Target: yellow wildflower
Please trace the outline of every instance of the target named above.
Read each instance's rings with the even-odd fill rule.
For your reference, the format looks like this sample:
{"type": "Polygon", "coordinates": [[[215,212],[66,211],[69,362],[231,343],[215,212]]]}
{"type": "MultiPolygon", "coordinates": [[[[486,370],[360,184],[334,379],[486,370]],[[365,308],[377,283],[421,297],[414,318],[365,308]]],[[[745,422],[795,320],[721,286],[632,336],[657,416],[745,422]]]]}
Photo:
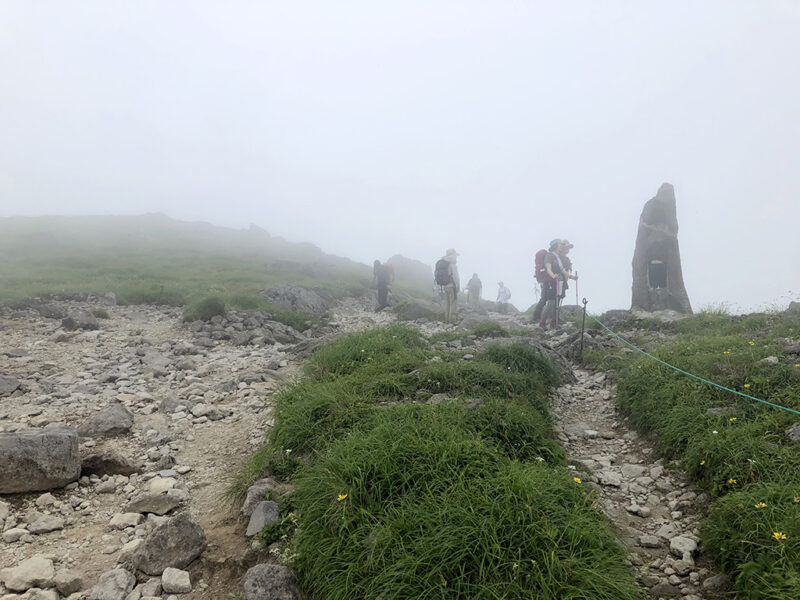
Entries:
{"type": "Polygon", "coordinates": [[[732,353],[729,351],[724,351],[723,354],[725,355],[729,355],[732,353]]]}
{"type": "Polygon", "coordinates": [[[700,466],[704,466],[706,463],[705,459],[700,461],[700,466]]]}
{"type": "Polygon", "coordinates": [[[582,480],[578,477],[574,477],[573,480],[575,483],[580,484],[582,483],[582,480]]]}
{"type": "Polygon", "coordinates": [[[800,503],[800,496],[798,496],[794,498],[794,502],[796,503],[800,503]]]}
{"type": "Polygon", "coordinates": [[[340,502],[344,500],[348,497],[348,494],[344,493],[345,494],[340,493],[337,498],[337,501],[340,502]]]}
{"type": "Polygon", "coordinates": [[[737,479],[733,478],[729,478],[728,483],[730,485],[734,485],[737,483],[737,479]]]}
{"type": "Polygon", "coordinates": [[[747,383],[745,385],[744,383],[744,388],[750,388],[751,386],[751,384],[747,383]]]}
{"type": "Polygon", "coordinates": [[[729,422],[733,422],[737,420],[737,417],[731,417],[730,419],[729,417],[729,422]]]}
{"type": "Polygon", "coordinates": [[[798,363],[794,365],[794,367],[799,368],[800,368],[800,363],[798,363]]]}
{"type": "Polygon", "coordinates": [[[755,342],[751,341],[748,342],[750,346],[754,346],[755,344],[755,342]]]}
{"type": "Polygon", "coordinates": [[[768,505],[767,504],[763,502],[759,502],[759,503],[755,505],[754,504],[755,508],[760,509],[764,508],[768,505]]]}
{"type": "Polygon", "coordinates": [[[773,532],[773,538],[777,540],[786,540],[787,538],[786,534],[782,532],[773,532]]]}

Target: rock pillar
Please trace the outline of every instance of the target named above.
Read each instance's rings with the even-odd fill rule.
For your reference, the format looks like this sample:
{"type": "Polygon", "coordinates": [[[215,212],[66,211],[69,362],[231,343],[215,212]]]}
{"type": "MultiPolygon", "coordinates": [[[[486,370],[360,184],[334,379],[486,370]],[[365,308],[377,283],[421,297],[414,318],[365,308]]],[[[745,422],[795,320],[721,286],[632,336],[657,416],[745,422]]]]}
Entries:
{"type": "Polygon", "coordinates": [[[657,195],[646,203],[641,214],[633,261],[632,309],[651,311],[670,309],[685,314],[691,314],[692,310],[683,280],[679,246],[677,237],[678,227],[674,189],[671,184],[664,183],[658,191],[657,195]]]}

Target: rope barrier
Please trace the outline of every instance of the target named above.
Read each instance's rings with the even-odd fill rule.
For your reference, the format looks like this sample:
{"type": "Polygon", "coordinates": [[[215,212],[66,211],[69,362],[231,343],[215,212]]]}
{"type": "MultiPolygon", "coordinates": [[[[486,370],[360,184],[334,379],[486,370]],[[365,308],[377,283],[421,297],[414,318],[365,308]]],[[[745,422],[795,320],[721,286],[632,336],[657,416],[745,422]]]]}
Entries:
{"type": "Polygon", "coordinates": [[[638,347],[615,332],[608,327],[597,318],[590,314],[589,317],[591,318],[612,335],[636,351],[661,364],[677,372],[717,388],[754,401],[800,416],[800,411],[779,405],[727,387],[681,369],[662,360],[638,347]]]}

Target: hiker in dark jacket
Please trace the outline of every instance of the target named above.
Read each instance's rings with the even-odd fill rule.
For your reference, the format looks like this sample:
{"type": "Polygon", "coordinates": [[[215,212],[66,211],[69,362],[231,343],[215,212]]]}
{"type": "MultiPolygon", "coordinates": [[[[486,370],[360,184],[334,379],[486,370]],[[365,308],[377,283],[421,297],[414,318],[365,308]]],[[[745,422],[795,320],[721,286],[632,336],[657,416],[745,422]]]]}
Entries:
{"type": "Polygon", "coordinates": [[[468,304],[474,309],[478,309],[480,304],[480,299],[482,288],[482,283],[477,274],[475,272],[467,284],[465,290],[467,293],[468,304]]]}
{"type": "Polygon", "coordinates": [[[378,302],[376,312],[380,311],[384,308],[388,306],[388,296],[391,286],[394,281],[394,270],[392,264],[383,264],[377,259],[373,265],[374,282],[377,288],[378,302]]]}
{"type": "Polygon", "coordinates": [[[551,242],[550,250],[543,260],[549,279],[543,286],[543,295],[547,295],[546,301],[539,324],[542,329],[546,328],[548,320],[551,327],[555,328],[558,324],[558,306],[564,295],[562,291],[568,279],[578,279],[571,272],[565,269],[561,256],[563,249],[563,241],[558,239],[551,242]]]}
{"type": "MultiPolygon", "coordinates": [[[[540,298],[535,308],[532,316],[532,320],[534,323],[539,322],[540,326],[542,326],[542,313],[551,295],[555,293],[555,282],[551,279],[541,283],[541,293],[540,298]]],[[[556,252],[561,243],[561,239],[555,239],[550,242],[548,253],[545,256],[545,261],[547,261],[548,256],[556,252]]]]}
{"type": "Polygon", "coordinates": [[[446,251],[445,256],[440,259],[436,264],[434,271],[435,282],[438,286],[444,298],[444,313],[445,322],[449,324],[455,323],[458,317],[457,295],[460,289],[460,282],[457,265],[457,260],[458,254],[452,247],[446,251]]]}

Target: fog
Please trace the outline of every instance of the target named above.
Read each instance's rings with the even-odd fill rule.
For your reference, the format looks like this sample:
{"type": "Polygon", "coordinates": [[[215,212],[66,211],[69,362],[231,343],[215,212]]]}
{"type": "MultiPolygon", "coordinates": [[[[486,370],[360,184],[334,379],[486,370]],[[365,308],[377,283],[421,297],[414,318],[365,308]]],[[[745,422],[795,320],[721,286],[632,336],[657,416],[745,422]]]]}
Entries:
{"type": "Polygon", "coordinates": [[[463,281],[477,271],[492,299],[500,278],[512,289],[512,302],[524,309],[534,298],[532,255],[554,237],[568,238],[576,245],[571,255],[580,277],[579,292],[597,310],[630,306],[631,263],[641,207],[665,181],[675,185],[685,284],[695,309],[722,301],[744,311],[796,299],[800,293],[797,202],[800,195],[800,4],[794,1],[622,2],[204,2],[200,1],[58,2],[2,1],[0,9],[0,215],[165,213],[174,217],[236,227],[255,223],[276,235],[317,244],[326,251],[365,262],[399,253],[433,264],[448,247],[456,247],[463,281]]]}

